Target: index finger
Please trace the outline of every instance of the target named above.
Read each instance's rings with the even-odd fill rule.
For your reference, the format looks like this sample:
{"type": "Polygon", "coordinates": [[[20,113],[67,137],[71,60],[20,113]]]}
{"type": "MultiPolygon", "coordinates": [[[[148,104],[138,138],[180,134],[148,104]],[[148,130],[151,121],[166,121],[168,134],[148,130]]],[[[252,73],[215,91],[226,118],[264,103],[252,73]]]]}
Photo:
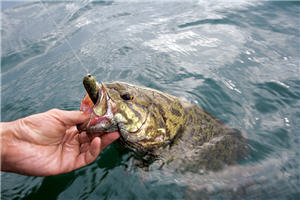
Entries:
{"type": "Polygon", "coordinates": [[[110,132],[112,133],[108,133],[102,136],[101,137],[101,150],[103,150],[105,148],[120,137],[120,133],[118,132],[110,132]]]}

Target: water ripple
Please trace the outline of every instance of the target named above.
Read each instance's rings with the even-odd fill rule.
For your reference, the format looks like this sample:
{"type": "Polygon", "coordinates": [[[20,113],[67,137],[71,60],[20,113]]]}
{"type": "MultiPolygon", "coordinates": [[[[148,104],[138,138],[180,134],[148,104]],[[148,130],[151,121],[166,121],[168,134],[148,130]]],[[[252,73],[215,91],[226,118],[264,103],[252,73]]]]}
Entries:
{"type": "Polygon", "coordinates": [[[298,171],[299,151],[300,86],[299,75],[299,2],[276,2],[238,1],[229,3],[222,1],[167,1],[163,3],[158,1],[143,2],[135,1],[91,1],[84,0],[77,2],[44,2],[47,10],[41,8],[40,3],[27,3],[2,10],[1,95],[1,121],[9,121],[35,113],[39,113],[54,107],[70,110],[79,108],[80,102],[85,92],[81,82],[83,75],[89,72],[96,76],[97,80],[108,82],[118,80],[151,87],[187,100],[204,109],[230,126],[247,133],[250,149],[249,154],[239,165],[221,172],[205,175],[201,173],[181,174],[166,170],[140,171],[129,170],[133,160],[126,150],[117,150],[116,146],[112,146],[103,152],[96,162],[86,167],[65,175],[44,178],[28,177],[2,172],[2,196],[6,199],[181,199],[189,198],[196,199],[201,195],[205,199],[271,199],[277,197],[281,199],[295,199],[299,191],[298,171]],[[74,51],[78,55],[84,66],[83,68],[74,55],[74,51]],[[68,38],[72,48],[67,45],[64,38],[68,38]],[[55,26],[47,13],[54,19],[58,26],[55,26]]]}
{"type": "Polygon", "coordinates": [[[184,28],[188,27],[201,25],[204,24],[210,24],[214,25],[219,24],[229,24],[236,25],[233,20],[232,22],[230,19],[223,18],[221,19],[207,19],[199,20],[191,22],[190,22],[183,24],[177,26],[180,28],[184,28]]]}

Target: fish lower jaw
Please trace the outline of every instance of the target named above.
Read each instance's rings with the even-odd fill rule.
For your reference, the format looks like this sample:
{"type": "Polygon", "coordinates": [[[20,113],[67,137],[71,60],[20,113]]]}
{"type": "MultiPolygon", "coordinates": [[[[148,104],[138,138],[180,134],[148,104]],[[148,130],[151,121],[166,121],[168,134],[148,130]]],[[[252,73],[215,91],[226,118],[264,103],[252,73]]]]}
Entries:
{"type": "Polygon", "coordinates": [[[106,131],[106,130],[104,126],[100,124],[95,124],[97,125],[92,126],[87,129],[87,132],[93,133],[98,132],[102,132],[106,131]]]}
{"type": "Polygon", "coordinates": [[[118,131],[118,127],[113,124],[105,124],[100,123],[95,125],[94,125],[87,128],[87,132],[90,133],[103,132],[108,133],[116,131],[118,131]]]}

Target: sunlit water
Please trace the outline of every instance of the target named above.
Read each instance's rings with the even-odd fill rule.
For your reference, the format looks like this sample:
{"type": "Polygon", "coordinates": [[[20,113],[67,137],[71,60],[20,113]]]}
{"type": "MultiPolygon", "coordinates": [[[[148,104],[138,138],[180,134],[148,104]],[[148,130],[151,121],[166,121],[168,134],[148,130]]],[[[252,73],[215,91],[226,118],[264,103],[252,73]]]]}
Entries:
{"type": "Polygon", "coordinates": [[[299,32],[300,2],[235,1],[230,3],[223,1],[155,1],[144,2],[132,1],[89,1],[54,3],[38,2],[12,5],[4,3],[1,22],[2,45],[1,74],[1,121],[11,121],[28,115],[45,111],[54,107],[68,110],[79,109],[80,102],[85,92],[81,82],[83,76],[88,72],[95,75],[97,79],[105,82],[118,80],[151,87],[185,99],[200,106],[232,127],[239,129],[247,133],[251,150],[249,156],[236,167],[230,167],[221,172],[203,175],[187,173],[183,174],[170,173],[166,171],[149,171],[130,170],[127,153],[122,154],[112,145],[104,151],[94,163],[86,167],[67,174],[45,178],[23,176],[10,173],[2,173],[2,199],[299,199],[300,177],[299,171],[300,127],[300,75],[299,64],[300,36],[299,32]]]}

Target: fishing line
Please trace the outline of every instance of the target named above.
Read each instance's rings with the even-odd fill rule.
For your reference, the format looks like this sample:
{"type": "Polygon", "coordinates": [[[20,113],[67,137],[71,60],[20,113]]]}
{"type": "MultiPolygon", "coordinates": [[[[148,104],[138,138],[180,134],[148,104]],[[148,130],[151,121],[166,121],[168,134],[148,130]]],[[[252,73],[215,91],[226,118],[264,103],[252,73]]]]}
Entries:
{"type": "MultiPolygon", "coordinates": [[[[77,55],[75,51],[71,45],[68,39],[63,32],[61,32],[63,37],[67,44],[70,48],[72,52],[76,58],[79,62],[82,67],[82,69],[83,67],[88,74],[88,69],[84,66],[81,60],[78,55],[77,55]]],[[[59,28],[57,24],[48,11],[47,7],[43,4],[41,0],[39,0],[40,3],[43,8],[47,13],[47,14],[52,22],[55,26],[58,31],[59,29],[59,28]]]]}

